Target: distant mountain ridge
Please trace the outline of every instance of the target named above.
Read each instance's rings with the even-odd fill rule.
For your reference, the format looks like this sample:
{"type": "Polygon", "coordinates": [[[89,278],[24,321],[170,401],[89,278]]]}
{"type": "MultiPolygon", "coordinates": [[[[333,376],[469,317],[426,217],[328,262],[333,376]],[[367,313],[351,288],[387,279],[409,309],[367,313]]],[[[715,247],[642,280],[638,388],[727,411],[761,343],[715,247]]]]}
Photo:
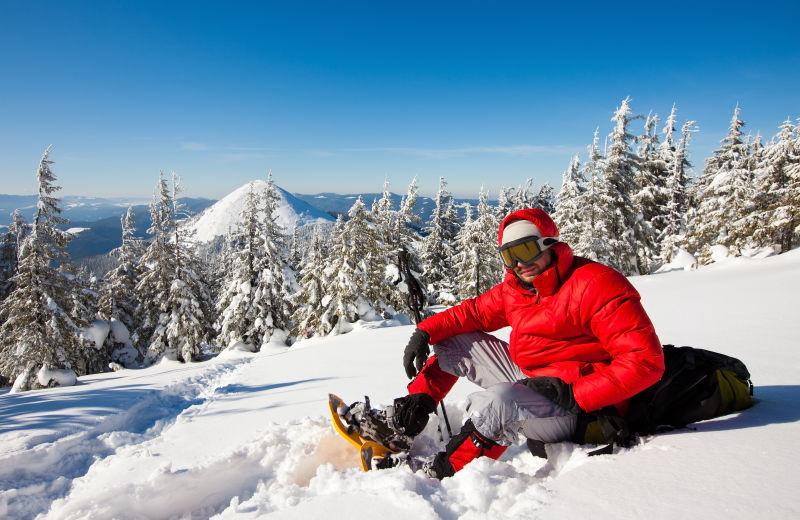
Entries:
{"type": "MultiPolygon", "coordinates": [[[[121,244],[121,231],[120,218],[131,204],[134,208],[137,238],[148,238],[146,231],[151,225],[147,198],[136,197],[126,198],[107,198],[83,196],[63,196],[62,201],[63,216],[70,221],[63,228],[87,228],[74,237],[67,248],[73,260],[107,253],[121,244]]],[[[329,192],[310,194],[291,193],[278,187],[283,202],[278,213],[279,223],[290,232],[297,225],[319,222],[333,222],[337,215],[346,215],[359,195],[369,209],[376,199],[382,198],[382,193],[358,193],[340,194],[329,192]]],[[[263,189],[267,181],[257,180],[240,187],[218,201],[204,198],[179,198],[186,211],[194,220],[192,224],[200,241],[209,241],[215,236],[223,235],[235,226],[243,208],[247,188],[251,183],[258,189],[263,189]]],[[[36,210],[37,196],[0,194],[0,231],[11,222],[11,216],[15,209],[20,209],[27,222],[31,222],[36,210]]],[[[424,224],[430,219],[435,203],[431,197],[419,196],[414,210],[424,224]]],[[[403,196],[391,192],[390,197],[394,209],[398,209],[403,196]]],[[[457,204],[468,202],[475,207],[478,199],[454,199],[457,204]]],[[[459,217],[463,217],[463,211],[458,207],[459,217]]]]}

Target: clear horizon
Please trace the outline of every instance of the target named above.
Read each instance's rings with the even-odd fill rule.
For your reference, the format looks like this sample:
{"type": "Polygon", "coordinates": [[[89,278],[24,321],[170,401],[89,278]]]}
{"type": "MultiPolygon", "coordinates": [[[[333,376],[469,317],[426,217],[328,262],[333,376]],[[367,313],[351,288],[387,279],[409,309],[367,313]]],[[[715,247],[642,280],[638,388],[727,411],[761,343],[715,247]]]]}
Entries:
{"type": "MultiPolygon", "coordinates": [[[[35,192],[35,168],[46,145],[53,144],[54,169],[64,194],[106,197],[150,197],[160,170],[177,172],[184,181],[187,196],[217,199],[272,169],[276,184],[294,193],[380,192],[387,176],[393,192],[402,194],[416,175],[422,195],[434,195],[441,175],[456,197],[475,197],[482,184],[494,199],[500,186],[516,186],[529,177],[557,187],[573,153],[584,155],[596,126],[604,137],[611,131],[611,113],[627,95],[636,114],[659,113],[663,122],[675,102],[680,120],[693,119],[700,125],[689,153],[698,168],[725,134],[735,104],[740,103],[747,130],[771,138],[783,120],[800,116],[800,49],[794,25],[800,14],[796,2],[776,2],[761,11],[742,1],[717,5],[675,4],[667,15],[658,7],[622,2],[612,10],[577,1],[561,8],[514,1],[491,7],[474,2],[406,3],[401,7],[369,3],[290,5],[241,2],[223,7],[203,2],[131,2],[80,4],[28,2],[5,4],[1,48],[14,50],[0,54],[0,96],[0,191],[17,195],[35,192]]],[[[632,132],[640,133],[642,121],[634,121],[632,132]]]]}

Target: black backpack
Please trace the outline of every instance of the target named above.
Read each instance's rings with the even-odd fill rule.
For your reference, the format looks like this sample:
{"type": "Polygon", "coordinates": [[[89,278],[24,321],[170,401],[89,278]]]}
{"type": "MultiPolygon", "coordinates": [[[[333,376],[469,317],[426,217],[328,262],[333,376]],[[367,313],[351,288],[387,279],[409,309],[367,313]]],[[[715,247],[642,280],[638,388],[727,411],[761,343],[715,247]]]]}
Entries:
{"type": "Polygon", "coordinates": [[[630,445],[636,434],[651,434],[683,427],[694,422],[721,416],[750,407],[753,403],[753,387],[747,367],[739,359],[702,349],[664,345],[665,371],[661,380],[632,398],[628,412],[625,417],[620,417],[612,406],[596,412],[580,414],[575,438],[576,442],[594,444],[610,444],[595,453],[610,453],[615,443],[624,446],[630,445]]]}

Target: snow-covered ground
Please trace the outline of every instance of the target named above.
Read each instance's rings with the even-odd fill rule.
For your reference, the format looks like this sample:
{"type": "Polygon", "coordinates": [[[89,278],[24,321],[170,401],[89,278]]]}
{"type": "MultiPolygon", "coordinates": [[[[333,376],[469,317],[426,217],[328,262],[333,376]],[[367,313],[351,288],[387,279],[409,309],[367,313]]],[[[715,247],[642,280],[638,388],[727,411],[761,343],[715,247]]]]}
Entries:
{"type": "MultiPolygon", "coordinates": [[[[301,342],[288,349],[276,346],[255,354],[229,351],[208,362],[188,365],[166,362],[145,370],[128,370],[80,378],[79,386],[0,396],[0,517],[64,519],[103,518],[431,518],[564,518],[669,519],[685,517],[718,518],[800,518],[800,456],[795,442],[800,436],[800,302],[800,251],[764,259],[735,259],[696,271],[677,271],[634,279],[663,342],[710,348],[742,358],[753,374],[758,404],[746,412],[698,424],[696,428],[644,439],[640,445],[608,456],[586,457],[587,449],[566,443],[552,447],[548,462],[532,457],[522,445],[510,449],[499,461],[478,460],[450,479],[440,482],[402,468],[362,474],[353,450],[333,433],[326,414],[327,393],[335,392],[349,402],[369,394],[374,403],[386,403],[403,392],[406,381],[399,358],[412,327],[363,326],[343,336],[301,342]]],[[[460,423],[465,396],[476,388],[460,381],[447,401],[452,423],[460,423]]],[[[438,436],[433,419],[416,449],[431,450],[438,436]]]]}

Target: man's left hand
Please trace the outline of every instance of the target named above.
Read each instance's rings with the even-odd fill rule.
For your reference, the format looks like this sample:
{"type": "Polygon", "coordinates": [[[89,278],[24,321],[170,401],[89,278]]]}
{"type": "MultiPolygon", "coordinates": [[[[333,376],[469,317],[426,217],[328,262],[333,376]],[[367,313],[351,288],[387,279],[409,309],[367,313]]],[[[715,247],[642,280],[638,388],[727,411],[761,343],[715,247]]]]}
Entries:
{"type": "Polygon", "coordinates": [[[567,384],[562,380],[556,377],[542,376],[525,379],[518,382],[523,384],[545,397],[568,412],[575,415],[583,411],[576,402],[571,384],[567,384]]]}

